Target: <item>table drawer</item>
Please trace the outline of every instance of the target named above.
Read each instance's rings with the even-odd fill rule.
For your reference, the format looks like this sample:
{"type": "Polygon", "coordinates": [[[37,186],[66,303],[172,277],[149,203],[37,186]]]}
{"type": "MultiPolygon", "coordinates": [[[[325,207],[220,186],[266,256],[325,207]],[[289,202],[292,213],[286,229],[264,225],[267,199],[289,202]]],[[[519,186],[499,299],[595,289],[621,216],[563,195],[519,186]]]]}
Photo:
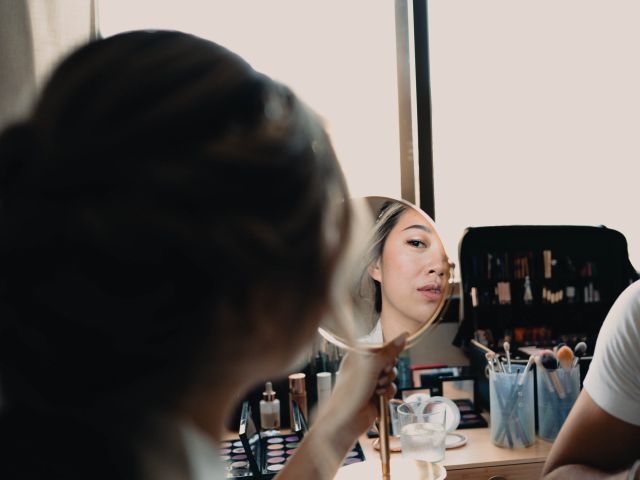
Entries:
{"type": "Polygon", "coordinates": [[[528,463],[498,466],[479,467],[464,469],[447,470],[447,480],[538,480],[542,474],[543,462],[537,462],[535,463],[528,463]]]}

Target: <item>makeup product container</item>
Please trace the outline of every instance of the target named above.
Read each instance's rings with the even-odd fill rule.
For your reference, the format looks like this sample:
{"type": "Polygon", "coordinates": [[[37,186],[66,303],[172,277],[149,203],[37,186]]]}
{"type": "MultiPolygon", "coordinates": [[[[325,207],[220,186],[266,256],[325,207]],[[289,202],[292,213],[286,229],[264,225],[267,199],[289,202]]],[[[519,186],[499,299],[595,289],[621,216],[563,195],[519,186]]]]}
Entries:
{"type": "Polygon", "coordinates": [[[269,431],[278,430],[280,427],[280,400],[276,398],[276,394],[272,387],[272,382],[266,382],[265,390],[263,393],[263,398],[260,402],[260,426],[263,431],[269,431]]]}
{"type": "Polygon", "coordinates": [[[318,409],[322,408],[324,404],[328,401],[331,395],[332,383],[332,376],[330,372],[318,372],[316,376],[317,385],[318,409]]]}
{"type": "Polygon", "coordinates": [[[537,370],[537,392],[538,424],[538,435],[545,440],[553,442],[577,398],[580,390],[580,367],[577,365],[569,369],[559,368],[553,371],[558,381],[562,387],[563,397],[560,396],[552,381],[549,381],[551,375],[543,368],[537,370]]]}
{"type": "Polygon", "coordinates": [[[490,392],[490,415],[491,439],[495,445],[508,448],[519,448],[526,447],[532,444],[535,436],[533,372],[530,370],[524,374],[525,368],[519,365],[513,365],[512,373],[491,371],[489,380],[490,392]]]}
{"type": "Polygon", "coordinates": [[[305,418],[308,418],[307,409],[307,398],[305,380],[305,373],[297,373],[289,375],[289,396],[290,418],[290,425],[294,426],[293,410],[293,402],[296,402],[301,412],[305,418]]]}
{"type": "MultiPolygon", "coordinates": [[[[266,480],[273,478],[295,452],[307,429],[306,422],[294,403],[294,411],[296,422],[292,427],[292,432],[284,434],[277,432],[258,432],[254,423],[249,402],[243,402],[239,431],[240,442],[243,448],[231,451],[237,454],[236,468],[246,463],[246,469],[251,472],[252,478],[266,480]]],[[[237,444],[233,441],[232,445],[237,444]]]]}

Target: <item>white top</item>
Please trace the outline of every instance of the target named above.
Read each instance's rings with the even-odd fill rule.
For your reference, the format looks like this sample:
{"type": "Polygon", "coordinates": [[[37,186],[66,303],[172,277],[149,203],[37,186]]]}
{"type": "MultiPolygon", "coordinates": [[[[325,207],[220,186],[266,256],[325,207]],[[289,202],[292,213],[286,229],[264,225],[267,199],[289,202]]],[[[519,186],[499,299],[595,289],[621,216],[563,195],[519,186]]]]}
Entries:
{"type": "Polygon", "coordinates": [[[358,338],[358,342],[363,344],[372,345],[382,345],[384,342],[382,329],[380,320],[378,320],[372,331],[362,337],[358,338]]]}
{"type": "Polygon", "coordinates": [[[606,318],[598,335],[594,355],[584,382],[584,387],[598,406],[614,417],[631,424],[640,426],[640,281],[636,281],[623,291],[613,305],[606,318]]]}
{"type": "Polygon", "coordinates": [[[226,474],[219,455],[218,450],[210,440],[200,431],[194,426],[184,422],[180,427],[187,455],[191,480],[221,480],[226,478],[226,474]]]}
{"type": "Polygon", "coordinates": [[[215,444],[200,430],[194,425],[185,421],[168,418],[158,418],[154,424],[155,428],[153,435],[146,444],[142,446],[141,457],[143,472],[143,478],[150,480],[222,480],[226,478],[226,471],[215,444]]]}

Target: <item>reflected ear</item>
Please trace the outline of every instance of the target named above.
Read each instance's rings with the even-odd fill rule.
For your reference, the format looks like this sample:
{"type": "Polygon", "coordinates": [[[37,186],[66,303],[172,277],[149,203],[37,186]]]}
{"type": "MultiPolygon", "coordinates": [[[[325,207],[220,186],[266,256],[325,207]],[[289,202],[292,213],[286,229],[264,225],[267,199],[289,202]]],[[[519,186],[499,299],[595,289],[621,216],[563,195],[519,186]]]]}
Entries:
{"type": "Polygon", "coordinates": [[[375,262],[371,263],[368,268],[368,272],[371,278],[381,283],[382,283],[382,277],[380,265],[380,258],[378,258],[375,262]]]}

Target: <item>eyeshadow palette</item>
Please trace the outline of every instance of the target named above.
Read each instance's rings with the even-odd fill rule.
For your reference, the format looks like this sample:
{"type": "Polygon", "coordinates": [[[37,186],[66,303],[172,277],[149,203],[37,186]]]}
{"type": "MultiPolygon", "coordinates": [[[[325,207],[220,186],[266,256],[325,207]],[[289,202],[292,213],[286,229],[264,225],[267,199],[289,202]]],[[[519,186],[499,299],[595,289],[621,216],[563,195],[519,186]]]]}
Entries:
{"type": "Polygon", "coordinates": [[[365,461],[365,456],[360,444],[357,441],[354,446],[346,456],[343,462],[343,466],[349,465],[365,461]]]}
{"type": "Polygon", "coordinates": [[[253,473],[250,467],[247,455],[246,456],[245,450],[240,438],[235,438],[237,439],[228,440],[221,443],[219,449],[220,457],[225,464],[226,468],[226,479],[242,479],[253,478],[253,473]]]}
{"type": "MultiPolygon", "coordinates": [[[[241,446],[243,450],[243,454],[237,449],[237,462],[246,461],[246,465],[241,466],[248,471],[248,475],[256,479],[271,479],[283,468],[287,461],[294,453],[298,447],[307,429],[306,422],[295,401],[293,414],[294,418],[293,433],[284,434],[269,432],[268,434],[257,430],[251,414],[251,409],[248,402],[244,402],[242,409],[239,432],[241,446]],[[244,454],[245,460],[239,459],[244,454]]],[[[230,474],[236,474],[241,463],[231,463],[228,470],[230,474]]],[[[231,452],[234,454],[236,442],[233,442],[231,452]]],[[[243,477],[230,477],[234,479],[243,477]]]]}
{"type": "Polygon", "coordinates": [[[459,429],[470,428],[482,428],[488,426],[487,421],[479,414],[471,400],[467,399],[456,399],[452,401],[457,405],[460,412],[460,422],[458,426],[459,429]]]}
{"type": "MultiPolygon", "coordinates": [[[[295,402],[293,402],[294,432],[285,434],[271,432],[267,433],[258,431],[252,418],[251,409],[248,402],[243,402],[239,432],[239,438],[225,441],[221,443],[219,453],[227,468],[227,479],[247,479],[252,478],[258,480],[273,478],[284,466],[289,458],[294,454],[307,430],[306,420],[295,402]]],[[[346,456],[342,465],[354,464],[366,460],[360,444],[356,442],[354,446],[346,456]]]]}

